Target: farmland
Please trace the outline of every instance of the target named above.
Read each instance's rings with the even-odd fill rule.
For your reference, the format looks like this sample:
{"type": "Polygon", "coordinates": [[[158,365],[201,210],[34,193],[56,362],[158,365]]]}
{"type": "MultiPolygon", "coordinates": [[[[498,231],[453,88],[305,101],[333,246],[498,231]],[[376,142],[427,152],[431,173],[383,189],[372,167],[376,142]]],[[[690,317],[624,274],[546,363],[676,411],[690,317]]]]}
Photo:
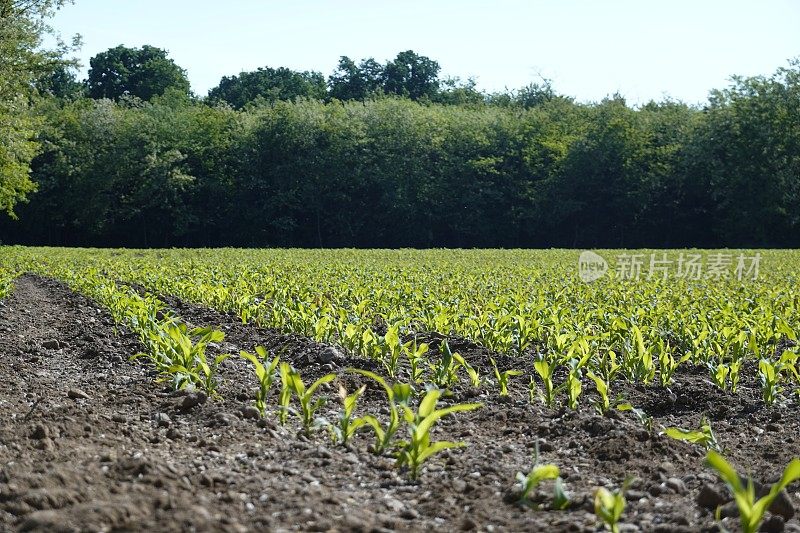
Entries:
{"type": "Polygon", "coordinates": [[[640,531],[757,530],[761,521],[769,531],[796,530],[800,469],[799,269],[800,252],[775,250],[676,250],[598,251],[609,263],[608,273],[587,284],[579,275],[578,250],[118,250],[0,247],[0,407],[6,415],[0,422],[0,527],[47,531],[59,524],[76,529],[138,529],[461,530],[640,531]],[[764,515],[748,506],[747,490],[726,464],[755,480],[754,499],[766,495],[764,515]]]}

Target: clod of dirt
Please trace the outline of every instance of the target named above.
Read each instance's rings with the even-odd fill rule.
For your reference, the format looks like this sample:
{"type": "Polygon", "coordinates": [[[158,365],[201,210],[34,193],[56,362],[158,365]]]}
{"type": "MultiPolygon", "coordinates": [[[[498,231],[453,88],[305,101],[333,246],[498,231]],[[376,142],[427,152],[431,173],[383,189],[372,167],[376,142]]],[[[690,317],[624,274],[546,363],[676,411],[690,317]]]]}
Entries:
{"type": "Polygon", "coordinates": [[[332,346],[327,346],[320,351],[316,358],[316,362],[322,364],[326,364],[344,357],[342,353],[339,350],[332,346]]]}
{"type": "Polygon", "coordinates": [[[256,420],[260,418],[260,414],[259,410],[255,407],[251,406],[246,406],[241,409],[240,412],[243,419],[249,419],[256,420]]]}
{"type": "Polygon", "coordinates": [[[89,395],[81,389],[74,388],[67,391],[67,396],[72,399],[90,399],[89,395]]]}
{"type": "MultiPolygon", "coordinates": [[[[795,515],[795,510],[788,492],[785,489],[780,491],[769,507],[768,509],[770,513],[779,515],[788,521],[795,515]]],[[[763,485],[758,482],[754,482],[757,498],[760,498],[767,495],[770,491],[770,486],[763,485]]]]}
{"type": "Polygon", "coordinates": [[[672,477],[668,479],[665,483],[666,487],[678,494],[685,494],[687,491],[685,483],[679,478],[672,477]]]}
{"type": "Polygon", "coordinates": [[[205,403],[208,397],[205,393],[201,392],[195,392],[187,394],[181,401],[179,408],[183,411],[188,411],[197,406],[205,403]]]}
{"type": "Polygon", "coordinates": [[[720,517],[725,518],[734,518],[739,516],[739,510],[738,506],[735,501],[730,501],[724,505],[719,508],[719,513],[720,517]]]}
{"type": "Polygon", "coordinates": [[[696,498],[696,501],[699,506],[706,509],[713,510],[727,502],[729,499],[724,491],[705,483],[701,488],[696,498]]]}
{"type": "Polygon", "coordinates": [[[763,521],[759,529],[760,533],[782,533],[785,529],[785,522],[783,518],[779,515],[773,515],[763,521]]]}
{"type": "Polygon", "coordinates": [[[37,424],[34,428],[33,432],[31,434],[31,439],[41,440],[49,437],[49,431],[46,425],[41,424],[37,424]]]}
{"type": "Polygon", "coordinates": [[[159,427],[169,427],[171,423],[170,417],[165,413],[161,412],[156,414],[154,418],[155,423],[159,427]]]}
{"type": "Polygon", "coordinates": [[[46,349],[52,350],[56,350],[60,348],[61,346],[58,340],[54,339],[50,339],[43,342],[42,343],[42,347],[46,349]]]}

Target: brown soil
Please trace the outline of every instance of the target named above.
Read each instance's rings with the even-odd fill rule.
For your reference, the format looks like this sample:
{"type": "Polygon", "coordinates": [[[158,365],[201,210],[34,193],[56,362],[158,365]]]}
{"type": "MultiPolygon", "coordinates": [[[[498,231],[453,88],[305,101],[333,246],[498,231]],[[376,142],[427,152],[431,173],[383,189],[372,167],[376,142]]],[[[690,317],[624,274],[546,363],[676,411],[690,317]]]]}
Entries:
{"type": "MultiPolygon", "coordinates": [[[[348,448],[333,445],[326,432],[303,437],[295,420],[278,427],[273,408],[263,422],[247,418],[242,409],[250,405],[255,382],[246,363],[234,358],[223,363],[222,401],[212,400],[184,410],[185,394],[168,392],[144,363],[127,362],[140,348],[134,335],[116,331],[108,314],[57,282],[27,275],[17,279],[14,293],[0,304],[0,531],[247,531],[251,530],[376,531],[393,530],[596,531],[600,528],[592,510],[592,494],[598,486],[617,487],[627,475],[632,477],[622,531],[716,531],[713,512],[698,504],[727,499],[727,493],[703,462],[704,450],[657,434],[662,426],[698,427],[703,414],[709,417],[725,453],[740,470],[752,472],[759,481],[774,482],[790,459],[800,455],[800,414],[795,401],[770,409],[761,407],[757,382],[749,371],[736,395],[719,392],[708,380],[704,369],[682,367],[671,390],[620,385],[614,391],[654,416],[656,432],[648,432],[631,412],[598,417],[587,404],[589,392],[579,412],[546,409],[528,402],[528,376],[513,378],[510,398],[500,398],[494,388],[477,393],[463,386],[445,401],[484,401],[483,409],[446,418],[435,431],[435,438],[468,441],[466,448],[445,452],[430,461],[416,484],[395,468],[392,459],[367,452],[372,435],[364,431],[348,448]],[[516,472],[530,469],[535,442],[539,441],[542,461],[558,464],[573,503],[566,511],[547,510],[553,486],[548,481],[534,498],[543,503],[538,511],[516,504],[510,494],[516,472]]],[[[324,345],[240,324],[230,316],[165,298],[191,324],[221,327],[228,336],[214,351],[235,353],[262,344],[275,350],[286,346],[285,356],[308,378],[354,366],[377,369],[371,362],[341,357],[323,360],[324,345]]],[[[794,512],[800,484],[794,483],[769,522],[770,531],[800,531],[794,512]]],[[[488,376],[487,351],[453,338],[450,344],[488,376]]],[[[381,413],[385,406],[381,390],[371,386],[360,404],[360,412],[381,413]]],[[[336,417],[335,388],[323,392],[332,398],[324,414],[336,417]]],[[[497,358],[503,368],[521,367],[519,360],[497,358]]],[[[351,391],[361,382],[348,374],[341,379],[351,391]]],[[[737,519],[724,518],[723,526],[736,532],[737,519]]]]}

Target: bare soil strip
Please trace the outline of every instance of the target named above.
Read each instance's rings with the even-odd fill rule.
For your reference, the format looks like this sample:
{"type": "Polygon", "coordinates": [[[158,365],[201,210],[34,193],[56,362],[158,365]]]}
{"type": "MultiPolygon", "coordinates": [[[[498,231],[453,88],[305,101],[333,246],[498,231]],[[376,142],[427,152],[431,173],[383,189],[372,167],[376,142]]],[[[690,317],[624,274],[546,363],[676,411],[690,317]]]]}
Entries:
{"type": "MultiPolygon", "coordinates": [[[[702,465],[703,449],[648,432],[630,412],[597,417],[587,405],[578,412],[549,410],[528,403],[526,380],[512,381],[512,394],[504,401],[494,389],[477,394],[466,387],[454,390],[454,401],[484,401],[484,409],[443,420],[435,438],[468,441],[469,447],[444,453],[427,465],[419,483],[410,483],[389,459],[368,453],[371,434],[363,433],[348,448],[333,446],[325,432],[305,438],[293,420],[285,428],[277,426],[272,411],[264,422],[248,417],[254,381],[245,362],[231,358],[223,367],[222,401],[166,391],[145,365],[127,362],[140,348],[134,336],[115,330],[108,313],[54,281],[25,275],[17,280],[14,292],[0,306],[0,531],[240,531],[261,530],[348,531],[417,530],[597,531],[591,498],[595,487],[617,485],[628,475],[634,477],[624,518],[626,531],[717,531],[711,508],[729,498],[714,474],[702,465]],[[515,505],[508,496],[516,471],[527,471],[537,439],[543,461],[558,464],[573,502],[567,511],[532,510],[515,505]]],[[[774,481],[791,458],[800,455],[800,417],[796,403],[770,409],[761,408],[753,372],[745,372],[738,395],[720,393],[706,379],[706,370],[681,367],[671,390],[627,386],[615,391],[654,416],[655,425],[697,428],[703,415],[708,416],[726,454],[739,469],[753,472],[760,481],[774,481]]],[[[214,351],[236,353],[259,344],[278,350],[309,378],[352,365],[373,369],[371,362],[342,357],[311,341],[240,324],[235,318],[169,298],[165,299],[192,324],[220,327],[228,336],[214,351]]],[[[800,500],[794,483],[770,519],[770,531],[800,531],[793,509],[800,500]]],[[[485,349],[454,339],[453,345],[488,376],[485,349]]],[[[371,386],[360,404],[360,412],[382,413],[386,405],[380,390],[371,386]]],[[[332,387],[326,416],[334,418],[338,408],[332,387]]],[[[349,375],[341,380],[352,391],[361,381],[349,375]]],[[[736,531],[736,518],[725,518],[725,526],[736,531]]],[[[550,485],[539,497],[546,506],[550,485]]]]}

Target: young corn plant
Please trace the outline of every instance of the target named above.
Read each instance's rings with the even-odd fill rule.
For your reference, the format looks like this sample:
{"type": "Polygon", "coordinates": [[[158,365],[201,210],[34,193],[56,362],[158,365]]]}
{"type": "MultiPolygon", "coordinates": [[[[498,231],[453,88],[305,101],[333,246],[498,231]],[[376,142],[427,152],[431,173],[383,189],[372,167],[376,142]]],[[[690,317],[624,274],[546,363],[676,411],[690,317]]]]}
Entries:
{"type": "Polygon", "coordinates": [[[291,365],[287,362],[281,362],[279,368],[279,374],[281,381],[281,388],[279,396],[279,423],[284,426],[286,423],[291,409],[290,404],[292,392],[292,388],[290,375],[292,371],[291,365]]]}
{"type": "Polygon", "coordinates": [[[229,353],[220,355],[209,362],[206,353],[207,344],[223,341],[224,332],[207,328],[195,328],[187,331],[187,325],[169,320],[151,335],[150,354],[140,353],[131,358],[147,357],[161,367],[161,371],[172,376],[173,385],[176,390],[191,386],[201,388],[211,396],[216,396],[217,380],[217,369],[220,363],[229,357],[229,353]]]}
{"type": "Polygon", "coordinates": [[[735,393],[737,390],[740,377],[740,371],[744,358],[740,358],[733,361],[729,364],[729,371],[730,389],[732,393],[735,393]]]}
{"type": "Polygon", "coordinates": [[[413,340],[406,342],[403,346],[403,350],[405,353],[409,363],[411,371],[411,381],[414,383],[418,383],[422,380],[424,368],[422,364],[424,360],[424,356],[429,350],[429,345],[426,343],[418,343],[416,336],[413,340]]]}
{"type": "Polygon", "coordinates": [[[544,391],[541,395],[541,399],[546,407],[551,408],[555,407],[556,394],[553,380],[553,376],[557,365],[557,360],[553,359],[547,361],[544,357],[534,362],[534,369],[542,380],[544,385],[544,391]]]}
{"type": "Polygon", "coordinates": [[[635,353],[627,359],[628,372],[633,377],[634,381],[639,381],[647,385],[655,376],[655,368],[652,351],[654,347],[646,347],[644,341],[642,333],[638,326],[633,326],[634,343],[635,353]]]}
{"type": "Polygon", "coordinates": [[[266,349],[260,345],[255,348],[257,356],[245,351],[240,351],[240,356],[253,364],[256,377],[259,384],[259,389],[256,394],[255,405],[262,417],[265,416],[267,396],[276,377],[280,356],[277,356],[266,366],[261,362],[266,360],[269,355],[266,349]]]}
{"type": "Polygon", "coordinates": [[[479,371],[473,367],[458,353],[454,353],[453,357],[456,361],[467,373],[470,379],[471,384],[475,388],[479,388],[481,384],[482,380],[479,371]]]}
{"type": "Polygon", "coordinates": [[[442,389],[447,389],[458,382],[458,372],[459,364],[449,346],[447,340],[444,340],[441,345],[441,355],[438,361],[429,365],[432,372],[432,380],[433,384],[442,389]]]}
{"type": "Polygon", "coordinates": [[[712,382],[723,391],[728,390],[728,377],[730,373],[730,366],[720,361],[708,361],[707,365],[709,369],[712,382]]]}
{"type": "Polygon", "coordinates": [[[427,392],[421,401],[416,412],[406,405],[403,406],[405,420],[409,429],[409,440],[398,442],[397,462],[399,466],[408,468],[411,479],[416,480],[421,466],[425,461],[437,453],[446,449],[465,446],[466,444],[462,442],[439,441],[435,442],[431,441],[430,433],[435,423],[444,416],[453,413],[473,410],[482,407],[479,403],[453,405],[442,409],[435,409],[442,391],[434,389],[427,392]]]}
{"type": "Polygon", "coordinates": [[[554,486],[554,494],[553,499],[552,508],[556,510],[563,510],[567,508],[570,504],[570,498],[568,494],[564,489],[563,481],[560,476],[556,478],[554,486]]]}
{"type": "Polygon", "coordinates": [[[590,371],[586,374],[595,384],[599,399],[594,401],[593,404],[598,414],[603,415],[610,409],[609,384],[600,376],[590,371]]]}
{"type": "Polygon", "coordinates": [[[622,368],[620,364],[617,363],[617,353],[609,349],[601,352],[597,361],[595,369],[597,374],[601,377],[606,384],[610,385],[614,380],[616,376],[622,368]]]}
{"type": "Polygon", "coordinates": [[[565,508],[569,501],[563,490],[563,486],[560,482],[560,471],[557,465],[551,464],[539,464],[539,450],[537,441],[534,457],[534,464],[528,474],[517,472],[516,477],[519,489],[519,502],[526,505],[536,508],[536,505],[530,499],[530,494],[542,481],[549,480],[557,480],[554,502],[554,507],[559,510],[565,508]]]}
{"type": "Polygon", "coordinates": [[[603,487],[598,488],[595,493],[594,504],[595,514],[605,525],[612,533],[620,533],[619,522],[626,506],[626,502],[624,494],[630,480],[626,480],[621,488],[613,492],[603,487]]]}
{"type": "Polygon", "coordinates": [[[582,372],[577,359],[571,359],[569,363],[570,369],[568,374],[566,383],[568,395],[568,407],[573,410],[578,410],[578,402],[582,389],[581,376],[582,372]]]}
{"type": "Polygon", "coordinates": [[[389,421],[385,427],[374,415],[366,415],[361,418],[373,429],[376,439],[372,449],[373,453],[380,455],[391,447],[394,437],[401,424],[400,407],[408,404],[411,394],[411,385],[397,383],[391,386],[380,376],[372,372],[364,370],[351,368],[349,371],[376,381],[385,391],[389,406],[389,421]]]}
{"type": "Polygon", "coordinates": [[[314,416],[318,409],[326,403],[326,398],[320,397],[315,400],[313,396],[317,389],[322,385],[330,382],[336,379],[336,375],[331,373],[323,376],[307,387],[304,383],[300,375],[296,370],[292,369],[288,375],[290,389],[296,396],[300,405],[300,412],[304,431],[307,435],[310,434],[315,421],[314,416]]]}
{"type": "Polygon", "coordinates": [[[720,454],[712,450],[707,453],[706,464],[715,470],[723,481],[727,484],[734,496],[739,512],[740,520],[743,533],[756,533],[763,519],[763,515],[780,492],[790,484],[800,478],[800,459],[794,458],[786,467],[779,481],[770,487],[770,492],[756,501],[756,491],[752,479],[747,479],[746,484],[729,462],[720,454]]]}
{"type": "Polygon", "coordinates": [[[635,407],[628,402],[625,402],[617,404],[616,409],[619,411],[629,411],[634,414],[649,433],[652,433],[654,428],[654,421],[652,416],[648,414],[643,410],[635,407]]]}
{"type": "Polygon", "coordinates": [[[383,348],[385,352],[383,359],[383,363],[390,377],[394,378],[398,369],[401,356],[403,352],[403,345],[400,340],[399,333],[400,324],[396,324],[389,327],[383,338],[383,348]]]}
{"type": "Polygon", "coordinates": [[[712,450],[721,451],[719,445],[713,432],[709,421],[704,418],[701,422],[701,427],[697,430],[686,430],[681,428],[673,427],[665,428],[664,433],[671,438],[701,445],[707,450],[712,450]]]}
{"type": "Polygon", "coordinates": [[[516,370],[508,370],[500,372],[494,359],[490,357],[490,359],[497,382],[500,388],[500,396],[508,396],[508,386],[510,377],[522,375],[522,371],[516,370]]]}
{"type": "Polygon", "coordinates": [[[339,384],[339,395],[343,405],[343,409],[338,418],[337,424],[330,426],[334,442],[345,445],[354,434],[367,423],[365,419],[353,416],[357,402],[366,389],[366,385],[363,385],[353,393],[348,395],[344,386],[339,384]]]}
{"type": "Polygon", "coordinates": [[[759,360],[759,375],[762,386],[762,398],[767,406],[773,405],[778,398],[783,389],[780,383],[781,379],[780,364],[772,362],[766,359],[759,360]]]}
{"type": "Polygon", "coordinates": [[[533,376],[530,376],[529,380],[528,389],[529,403],[534,404],[540,395],[536,382],[533,376]]]}
{"type": "Polygon", "coordinates": [[[662,341],[659,340],[660,349],[658,358],[659,364],[659,382],[662,387],[668,387],[672,381],[672,377],[679,366],[685,362],[692,356],[688,353],[676,360],[672,354],[668,343],[664,347],[662,341]]]}

